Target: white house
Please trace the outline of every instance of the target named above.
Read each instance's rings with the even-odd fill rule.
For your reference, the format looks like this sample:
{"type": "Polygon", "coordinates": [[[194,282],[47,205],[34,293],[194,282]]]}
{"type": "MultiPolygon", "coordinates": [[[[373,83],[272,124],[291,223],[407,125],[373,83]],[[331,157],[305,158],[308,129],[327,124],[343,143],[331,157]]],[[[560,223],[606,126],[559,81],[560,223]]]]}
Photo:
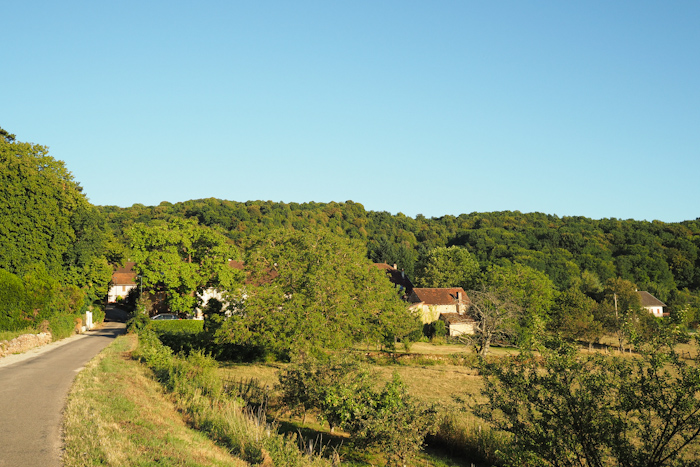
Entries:
{"type": "Polygon", "coordinates": [[[656,317],[660,318],[664,316],[668,316],[668,313],[664,313],[663,309],[667,306],[667,305],[659,300],[655,297],[649,293],[645,291],[637,291],[640,298],[641,306],[646,309],[656,317]]]}
{"type": "Polygon", "coordinates": [[[129,291],[137,286],[136,281],[136,274],[133,270],[134,262],[127,262],[124,266],[114,271],[108,293],[108,302],[113,303],[117,302],[118,298],[124,299],[127,295],[129,291]]]}

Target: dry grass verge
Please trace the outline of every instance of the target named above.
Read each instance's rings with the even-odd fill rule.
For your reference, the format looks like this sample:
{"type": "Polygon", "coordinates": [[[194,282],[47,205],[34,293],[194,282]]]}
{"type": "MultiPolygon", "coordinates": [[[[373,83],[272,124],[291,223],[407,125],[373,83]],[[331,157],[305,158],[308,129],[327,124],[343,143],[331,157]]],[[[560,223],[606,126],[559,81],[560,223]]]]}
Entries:
{"type": "Polygon", "coordinates": [[[235,458],[200,432],[188,427],[174,406],[163,394],[162,387],[151,378],[139,363],[131,359],[130,352],[136,344],[136,336],[128,335],[121,337],[92,361],[86,367],[77,377],[70,394],[64,417],[64,445],[63,466],[68,467],[107,465],[116,467],[164,465],[171,466],[227,466],[240,467],[249,465],[239,459],[235,458]]]}

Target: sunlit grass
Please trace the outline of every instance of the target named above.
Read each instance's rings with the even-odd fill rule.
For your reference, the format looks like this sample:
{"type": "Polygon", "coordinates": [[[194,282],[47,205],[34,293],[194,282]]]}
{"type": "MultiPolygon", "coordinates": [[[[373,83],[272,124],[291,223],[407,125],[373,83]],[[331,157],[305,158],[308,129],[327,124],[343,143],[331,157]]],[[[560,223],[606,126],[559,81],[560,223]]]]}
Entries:
{"type": "Polygon", "coordinates": [[[124,336],[119,338],[87,366],[77,377],[69,397],[64,417],[64,445],[63,466],[68,467],[106,465],[119,467],[152,465],[203,466],[246,466],[245,462],[233,457],[224,449],[216,445],[202,433],[188,427],[172,403],[165,397],[159,384],[152,380],[142,366],[128,356],[128,352],[135,344],[135,336],[124,336]]]}

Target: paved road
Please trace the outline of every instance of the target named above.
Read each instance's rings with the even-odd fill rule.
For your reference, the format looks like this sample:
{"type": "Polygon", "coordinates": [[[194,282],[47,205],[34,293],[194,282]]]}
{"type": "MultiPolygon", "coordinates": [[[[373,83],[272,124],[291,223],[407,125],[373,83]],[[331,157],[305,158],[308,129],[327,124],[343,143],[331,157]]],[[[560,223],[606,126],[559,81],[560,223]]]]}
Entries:
{"type": "Polygon", "coordinates": [[[76,375],[86,363],[124,331],[124,323],[109,320],[101,329],[60,341],[22,355],[0,358],[0,467],[60,467],[61,436],[60,427],[67,394],[76,375]]]}

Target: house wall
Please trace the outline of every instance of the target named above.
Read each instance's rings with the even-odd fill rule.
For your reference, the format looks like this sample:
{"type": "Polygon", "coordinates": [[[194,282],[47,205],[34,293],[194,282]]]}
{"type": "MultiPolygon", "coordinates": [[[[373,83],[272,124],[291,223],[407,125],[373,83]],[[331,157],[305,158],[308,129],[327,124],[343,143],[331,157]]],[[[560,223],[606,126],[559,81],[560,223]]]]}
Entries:
{"type": "Polygon", "coordinates": [[[655,317],[663,317],[663,307],[659,307],[645,307],[648,311],[652,313],[655,317]]]}
{"type": "Polygon", "coordinates": [[[128,294],[130,290],[137,286],[134,284],[119,284],[115,285],[112,285],[109,290],[108,295],[108,303],[115,303],[118,297],[125,298],[128,294]]]}
{"type": "Polygon", "coordinates": [[[457,336],[465,334],[466,335],[471,335],[475,334],[474,323],[453,323],[449,325],[449,336],[457,336]]]}
{"type": "Polygon", "coordinates": [[[435,322],[439,319],[440,314],[445,313],[455,313],[455,305],[431,305],[423,304],[418,307],[421,313],[421,320],[423,324],[427,324],[435,322]]]}
{"type": "Polygon", "coordinates": [[[223,293],[215,288],[209,288],[197,295],[201,300],[201,305],[195,309],[195,319],[203,319],[203,311],[206,307],[210,299],[214,298],[225,304],[223,297],[223,293]]]}

